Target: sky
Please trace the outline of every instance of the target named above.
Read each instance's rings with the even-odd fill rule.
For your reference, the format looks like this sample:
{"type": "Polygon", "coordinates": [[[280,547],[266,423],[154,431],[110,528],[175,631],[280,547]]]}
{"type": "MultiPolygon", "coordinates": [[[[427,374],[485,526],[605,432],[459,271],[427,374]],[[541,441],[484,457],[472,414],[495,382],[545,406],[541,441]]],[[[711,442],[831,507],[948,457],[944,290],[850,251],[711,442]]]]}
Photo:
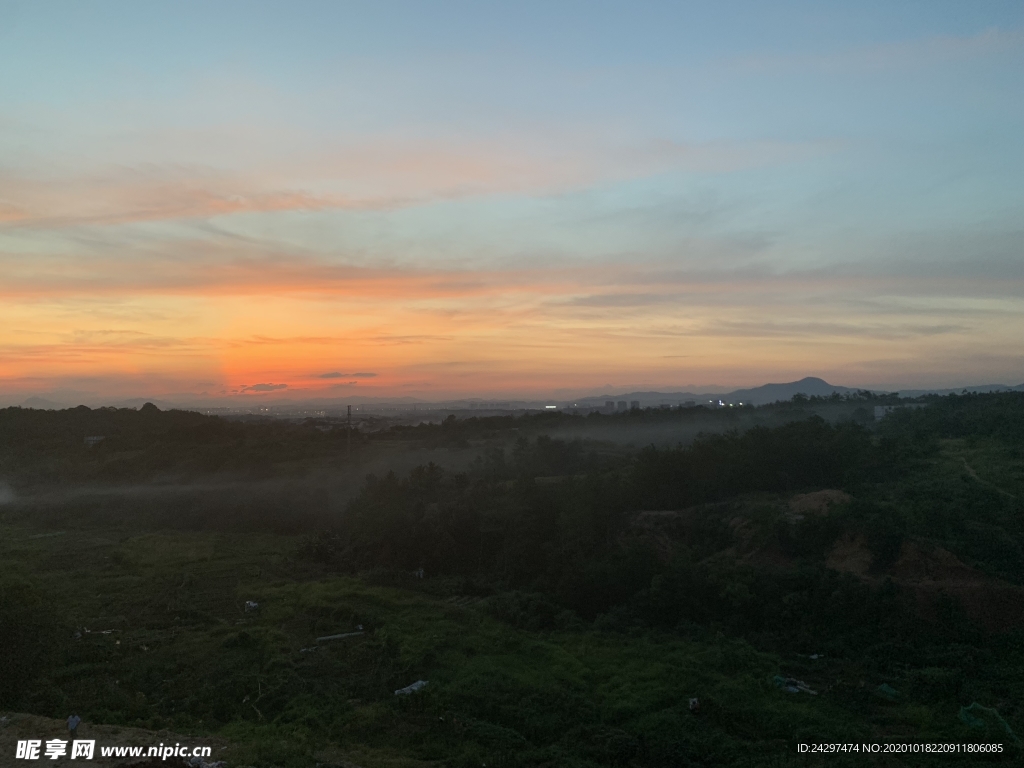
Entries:
{"type": "Polygon", "coordinates": [[[177,401],[389,397],[545,397],[631,390],[750,386],[816,375],[840,385],[891,389],[1024,383],[1024,3],[1013,2],[485,2],[0,2],[0,404],[38,396],[69,403],[148,397],[177,401]]]}

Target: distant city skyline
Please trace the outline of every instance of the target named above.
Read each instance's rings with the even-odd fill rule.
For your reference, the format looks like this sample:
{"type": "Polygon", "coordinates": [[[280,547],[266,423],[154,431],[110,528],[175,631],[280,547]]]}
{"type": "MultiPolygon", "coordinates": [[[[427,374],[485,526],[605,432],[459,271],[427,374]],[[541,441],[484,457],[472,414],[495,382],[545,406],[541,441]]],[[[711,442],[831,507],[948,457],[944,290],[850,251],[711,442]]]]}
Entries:
{"type": "Polygon", "coordinates": [[[646,390],[726,390],[818,376],[833,384],[878,390],[1024,383],[1024,5],[1018,2],[706,3],[246,3],[0,2],[0,194],[0,405],[40,397],[66,403],[153,399],[408,397],[539,398],[646,390]]]}

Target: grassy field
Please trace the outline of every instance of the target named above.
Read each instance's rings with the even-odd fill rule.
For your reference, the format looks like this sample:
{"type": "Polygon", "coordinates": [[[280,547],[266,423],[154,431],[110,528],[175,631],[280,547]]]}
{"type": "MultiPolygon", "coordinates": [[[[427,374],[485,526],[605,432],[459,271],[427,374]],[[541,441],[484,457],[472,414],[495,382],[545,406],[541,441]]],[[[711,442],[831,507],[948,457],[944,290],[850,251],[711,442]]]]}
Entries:
{"type": "Polygon", "coordinates": [[[222,756],[232,764],[295,766],[347,761],[363,766],[479,765],[787,765],[799,741],[977,740],[957,719],[956,706],[934,707],[902,694],[894,702],[874,691],[882,683],[905,684],[838,661],[765,653],[705,626],[680,635],[604,631],[568,615],[558,617],[558,629],[542,632],[519,629],[495,618],[491,600],[465,595],[458,579],[408,579],[405,585],[373,586],[374,579],[330,575],[294,558],[300,541],[289,537],[76,529],[56,530],[4,524],[0,542],[5,579],[31,577],[60,633],[49,674],[39,680],[26,704],[32,711],[60,718],[76,708],[86,721],[222,737],[230,745],[222,756]],[[782,692],[772,681],[776,675],[798,677],[819,694],[782,692]],[[396,696],[393,691],[422,678],[430,683],[412,696],[396,696]],[[318,636],[357,632],[363,633],[320,644],[318,636]],[[700,698],[700,712],[690,713],[689,698],[700,698]],[[245,612],[245,601],[259,602],[259,611],[245,612]]]}
{"type": "MultiPolygon", "coordinates": [[[[800,402],[739,414],[758,427],[703,436],[684,447],[634,450],[621,443],[552,440],[542,429],[591,424],[580,419],[454,420],[363,435],[349,462],[344,437],[317,424],[235,423],[182,412],[74,409],[67,412],[0,411],[0,703],[0,750],[41,722],[54,729],[74,710],[95,733],[131,733],[135,739],[208,738],[231,767],[566,766],[589,767],[946,765],[1020,761],[1024,719],[1024,397],[949,398],[876,424],[808,418],[800,402]],[[1002,744],[999,755],[800,755],[801,744],[1002,744]],[[98,448],[84,446],[82,434],[107,434],[98,448]],[[428,684],[407,696],[395,692],[418,681],[428,684]]],[[[680,411],[591,420],[631,437],[639,423],[660,427],[733,418],[680,411]]],[[[858,399],[841,407],[867,413],[858,399]]]]}

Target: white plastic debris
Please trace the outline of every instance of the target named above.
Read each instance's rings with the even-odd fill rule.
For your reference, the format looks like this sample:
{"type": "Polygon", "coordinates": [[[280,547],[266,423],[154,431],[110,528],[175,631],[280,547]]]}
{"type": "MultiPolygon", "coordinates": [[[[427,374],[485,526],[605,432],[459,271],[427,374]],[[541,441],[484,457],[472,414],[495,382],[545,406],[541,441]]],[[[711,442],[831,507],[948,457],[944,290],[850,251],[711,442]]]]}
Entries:
{"type": "Polygon", "coordinates": [[[362,635],[362,631],[353,632],[322,636],[315,639],[317,643],[327,642],[331,641],[355,636],[362,635]]]}
{"type": "Polygon", "coordinates": [[[404,688],[395,691],[395,695],[408,695],[421,689],[428,685],[428,681],[423,680],[419,680],[404,688]]]}
{"type": "Polygon", "coordinates": [[[363,634],[360,632],[343,632],[339,635],[323,635],[325,636],[316,638],[316,642],[321,643],[328,643],[334,640],[340,640],[347,637],[354,637],[363,634]]]}
{"type": "Polygon", "coordinates": [[[786,692],[795,694],[803,692],[812,695],[817,695],[817,691],[813,690],[802,681],[792,678],[786,678],[776,675],[773,679],[775,686],[786,692]]]}
{"type": "Polygon", "coordinates": [[[246,601],[244,608],[245,612],[253,612],[259,610],[259,603],[254,601],[246,601]]]}

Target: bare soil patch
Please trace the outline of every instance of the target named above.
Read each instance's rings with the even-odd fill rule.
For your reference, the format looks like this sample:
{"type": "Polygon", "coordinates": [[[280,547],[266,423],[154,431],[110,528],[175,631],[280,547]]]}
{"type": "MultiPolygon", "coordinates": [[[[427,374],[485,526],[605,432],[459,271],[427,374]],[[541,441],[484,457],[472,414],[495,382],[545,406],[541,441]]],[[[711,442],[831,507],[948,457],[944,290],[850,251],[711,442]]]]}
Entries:
{"type": "Polygon", "coordinates": [[[837,541],[826,562],[827,567],[840,572],[852,574],[859,577],[867,579],[873,560],[873,555],[863,534],[846,533],[837,541]]]}
{"type": "Polygon", "coordinates": [[[801,516],[814,515],[824,515],[829,513],[832,508],[846,503],[851,500],[850,495],[843,491],[834,489],[826,489],[809,493],[794,495],[789,502],[789,508],[791,515],[801,516]]]}
{"type": "Polygon", "coordinates": [[[938,602],[946,595],[958,603],[969,618],[991,631],[1004,631],[1024,624],[1024,588],[987,575],[968,565],[944,548],[914,541],[904,542],[898,559],[886,572],[877,574],[870,573],[873,557],[863,534],[846,534],[836,543],[826,563],[827,567],[850,574],[876,585],[887,577],[914,593],[922,617],[936,619],[938,602]]]}

